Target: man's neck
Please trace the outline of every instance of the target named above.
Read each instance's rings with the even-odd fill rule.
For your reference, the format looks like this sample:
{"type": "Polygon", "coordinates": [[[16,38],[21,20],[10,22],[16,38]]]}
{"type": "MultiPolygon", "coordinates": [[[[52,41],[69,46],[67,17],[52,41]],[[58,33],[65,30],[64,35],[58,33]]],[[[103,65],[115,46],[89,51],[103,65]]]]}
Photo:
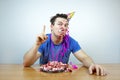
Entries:
{"type": "Polygon", "coordinates": [[[51,34],[51,39],[54,44],[59,44],[63,41],[63,37],[62,36],[58,36],[54,34],[51,34]]]}

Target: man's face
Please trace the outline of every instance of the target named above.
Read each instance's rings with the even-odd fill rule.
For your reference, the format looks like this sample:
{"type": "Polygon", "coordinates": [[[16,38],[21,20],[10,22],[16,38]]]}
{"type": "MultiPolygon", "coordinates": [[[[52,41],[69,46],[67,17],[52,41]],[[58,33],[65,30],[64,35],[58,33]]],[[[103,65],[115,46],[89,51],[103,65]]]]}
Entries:
{"type": "Polygon", "coordinates": [[[66,33],[68,29],[68,20],[63,18],[56,18],[54,25],[51,25],[51,29],[55,35],[60,36],[64,36],[66,33]]]}

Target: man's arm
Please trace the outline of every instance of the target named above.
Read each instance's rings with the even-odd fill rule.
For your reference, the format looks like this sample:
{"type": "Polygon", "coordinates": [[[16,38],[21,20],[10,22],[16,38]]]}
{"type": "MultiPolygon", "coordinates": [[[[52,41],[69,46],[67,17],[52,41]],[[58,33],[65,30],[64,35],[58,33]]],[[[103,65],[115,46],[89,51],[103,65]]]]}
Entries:
{"type": "Polygon", "coordinates": [[[80,50],[75,53],[74,54],[77,59],[83,63],[83,65],[89,69],[89,73],[92,74],[93,74],[95,70],[96,74],[96,75],[100,75],[103,76],[107,74],[105,70],[102,66],[99,65],[94,63],[94,61],[82,50],[80,50]]]}
{"type": "Polygon", "coordinates": [[[35,61],[40,57],[40,53],[39,55],[38,50],[39,46],[38,45],[34,45],[28,52],[26,52],[23,58],[23,63],[24,67],[28,67],[35,63],[35,61]]]}
{"type": "Polygon", "coordinates": [[[94,64],[93,60],[82,50],[80,50],[75,53],[74,54],[77,59],[82,62],[85,67],[89,68],[91,64],[94,64]]]}
{"type": "Polygon", "coordinates": [[[48,38],[45,33],[45,25],[43,28],[43,32],[37,36],[36,42],[35,43],[33,47],[24,55],[23,62],[24,67],[28,67],[35,63],[35,62],[40,56],[40,52],[39,54],[38,49],[42,43],[44,43],[47,39],[48,38]]]}

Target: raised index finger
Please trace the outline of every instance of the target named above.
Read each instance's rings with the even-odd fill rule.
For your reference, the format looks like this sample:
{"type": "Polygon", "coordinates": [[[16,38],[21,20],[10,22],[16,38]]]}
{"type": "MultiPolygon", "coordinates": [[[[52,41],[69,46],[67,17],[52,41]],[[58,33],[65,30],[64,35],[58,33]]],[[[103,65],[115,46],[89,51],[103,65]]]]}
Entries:
{"type": "Polygon", "coordinates": [[[45,35],[45,31],[46,27],[44,24],[43,28],[43,32],[45,35]]]}

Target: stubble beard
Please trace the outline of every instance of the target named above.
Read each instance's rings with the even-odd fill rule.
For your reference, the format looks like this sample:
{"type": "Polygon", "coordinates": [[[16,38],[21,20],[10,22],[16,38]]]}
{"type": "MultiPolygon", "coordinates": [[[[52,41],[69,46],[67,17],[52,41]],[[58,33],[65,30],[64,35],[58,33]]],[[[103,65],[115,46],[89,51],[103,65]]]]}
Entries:
{"type": "Polygon", "coordinates": [[[58,35],[53,31],[52,30],[53,36],[54,36],[59,40],[60,40],[66,35],[58,35]]]}

